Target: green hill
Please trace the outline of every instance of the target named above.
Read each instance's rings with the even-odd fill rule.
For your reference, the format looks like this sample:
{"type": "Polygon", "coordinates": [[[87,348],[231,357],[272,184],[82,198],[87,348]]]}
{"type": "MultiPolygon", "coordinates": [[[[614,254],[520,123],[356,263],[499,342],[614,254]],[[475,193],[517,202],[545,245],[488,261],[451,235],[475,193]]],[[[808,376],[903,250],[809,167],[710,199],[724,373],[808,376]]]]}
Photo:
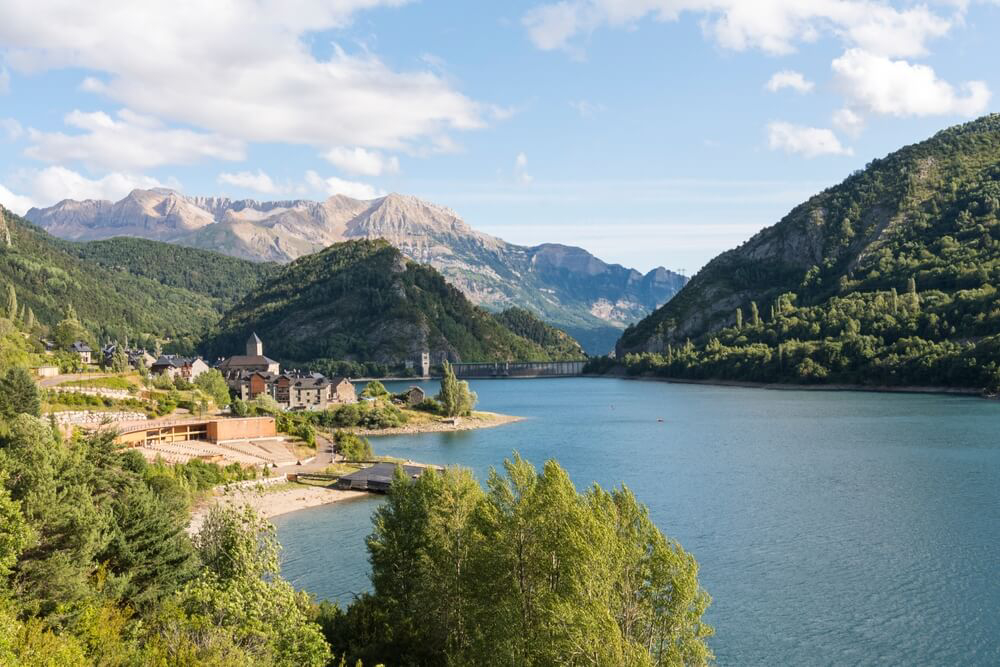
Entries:
{"type": "Polygon", "coordinates": [[[245,260],[214,252],[132,237],[118,237],[110,239],[81,243],[63,242],[69,252],[87,261],[115,271],[122,271],[153,280],[165,286],[180,288],[215,299],[222,309],[229,308],[278,270],[278,265],[245,260]]]}
{"type": "Polygon", "coordinates": [[[1000,302],[996,290],[1000,271],[1000,116],[992,115],[941,132],[926,141],[903,148],[797,206],[777,224],[762,231],[742,245],[713,259],[677,296],[624,334],[617,349],[631,371],[689,378],[718,378],[763,381],[844,382],[878,385],[916,384],[997,389],[1000,385],[1000,302]]]}
{"type": "Polygon", "coordinates": [[[557,359],[564,360],[585,359],[586,355],[580,343],[567,333],[543,321],[530,311],[522,308],[514,307],[493,315],[500,323],[518,335],[541,346],[557,359]]]}
{"type": "Polygon", "coordinates": [[[229,355],[241,350],[248,335],[255,330],[266,342],[268,355],[286,362],[314,362],[324,359],[351,360],[390,363],[416,358],[422,350],[430,350],[435,361],[445,356],[454,361],[545,360],[562,357],[516,334],[484,310],[471,304],[460,291],[448,284],[435,269],[406,259],[385,241],[349,241],[336,244],[286,265],[224,316],[218,330],[206,340],[203,349],[211,355],[229,355]]]}
{"type": "MultiPolygon", "coordinates": [[[[64,317],[68,306],[72,305],[86,329],[98,338],[151,337],[172,341],[180,349],[192,347],[206,329],[217,322],[220,312],[217,302],[223,297],[163,284],[156,279],[128,271],[104,266],[87,258],[89,244],[72,244],[59,240],[1,207],[0,282],[14,287],[19,305],[30,309],[43,327],[52,327],[64,317]]],[[[183,265],[184,251],[172,247],[171,258],[183,265]]],[[[165,258],[162,271],[169,271],[170,265],[165,258]]]]}

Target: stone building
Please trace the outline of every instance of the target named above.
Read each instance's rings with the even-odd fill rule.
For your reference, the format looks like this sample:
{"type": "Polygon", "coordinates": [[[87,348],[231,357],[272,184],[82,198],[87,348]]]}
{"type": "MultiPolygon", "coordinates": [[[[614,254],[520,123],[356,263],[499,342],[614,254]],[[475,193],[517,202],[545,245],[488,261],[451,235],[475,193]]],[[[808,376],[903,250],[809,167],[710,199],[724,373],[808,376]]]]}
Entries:
{"type": "Polygon", "coordinates": [[[255,332],[247,341],[244,355],[238,355],[227,358],[218,364],[217,368],[223,375],[230,387],[235,390],[239,390],[245,379],[249,379],[250,374],[261,373],[277,376],[280,372],[280,363],[263,355],[263,343],[255,332]]]}
{"type": "Polygon", "coordinates": [[[165,374],[174,379],[178,377],[192,381],[210,368],[206,362],[199,357],[190,358],[177,355],[161,355],[150,367],[151,374],[165,374]]]}
{"type": "Polygon", "coordinates": [[[284,410],[324,410],[334,405],[355,403],[357,399],[355,387],[346,377],[328,378],[318,373],[305,373],[291,371],[275,375],[267,372],[256,371],[245,376],[239,387],[240,395],[243,400],[252,400],[261,395],[271,396],[284,410]]]}
{"type": "Polygon", "coordinates": [[[92,348],[85,341],[76,341],[70,345],[70,350],[79,356],[80,360],[83,364],[92,364],[92,348]]]}

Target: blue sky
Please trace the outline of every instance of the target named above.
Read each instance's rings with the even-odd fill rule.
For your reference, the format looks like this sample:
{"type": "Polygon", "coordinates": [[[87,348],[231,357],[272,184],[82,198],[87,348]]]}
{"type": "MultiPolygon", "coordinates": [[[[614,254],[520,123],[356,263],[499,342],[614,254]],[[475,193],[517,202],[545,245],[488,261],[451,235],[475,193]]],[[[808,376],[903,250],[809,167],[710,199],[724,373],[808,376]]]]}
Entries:
{"type": "Polygon", "coordinates": [[[390,191],[414,194],[454,209],[475,227],[517,243],[558,242],[581,245],[602,258],[644,270],[660,265],[692,273],[715,255],[776,221],[796,203],[888,152],[951,125],[997,109],[1000,6],[996,2],[883,2],[875,0],[577,0],[490,3],[372,0],[78,2],[13,0],[0,6],[0,202],[16,211],[66,198],[120,198],[134,187],[169,186],[188,194],[274,199],[321,198],[337,192],[368,199],[390,191]]]}

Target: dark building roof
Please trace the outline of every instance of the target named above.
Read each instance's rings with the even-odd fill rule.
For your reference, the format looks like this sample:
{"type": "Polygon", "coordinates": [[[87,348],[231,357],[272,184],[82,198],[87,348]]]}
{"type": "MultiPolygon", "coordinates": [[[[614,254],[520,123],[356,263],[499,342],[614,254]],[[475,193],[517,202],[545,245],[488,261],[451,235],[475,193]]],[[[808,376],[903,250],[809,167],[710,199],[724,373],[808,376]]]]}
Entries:
{"type": "Polygon", "coordinates": [[[221,370],[233,370],[246,367],[267,366],[278,363],[266,356],[260,355],[249,356],[245,355],[237,355],[226,359],[219,363],[217,367],[221,370]]]}
{"type": "MultiPolygon", "coordinates": [[[[365,490],[384,493],[389,490],[398,464],[392,463],[379,463],[372,466],[339,478],[336,485],[339,489],[365,490]]],[[[425,468],[420,466],[402,465],[404,474],[414,479],[423,474],[425,468]]]]}
{"type": "Polygon", "coordinates": [[[154,367],[172,367],[179,368],[193,364],[199,358],[190,358],[171,354],[169,355],[162,355],[151,365],[154,367]]]}
{"type": "Polygon", "coordinates": [[[82,341],[75,341],[71,346],[72,349],[77,352],[92,352],[91,348],[86,342],[82,341]]]}

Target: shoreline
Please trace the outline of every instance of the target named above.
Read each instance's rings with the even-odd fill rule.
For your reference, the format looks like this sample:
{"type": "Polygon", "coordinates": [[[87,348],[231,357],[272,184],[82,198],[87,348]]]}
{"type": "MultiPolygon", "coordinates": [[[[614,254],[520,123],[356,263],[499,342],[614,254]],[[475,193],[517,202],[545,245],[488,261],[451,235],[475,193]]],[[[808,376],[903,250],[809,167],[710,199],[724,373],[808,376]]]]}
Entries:
{"type": "Polygon", "coordinates": [[[802,390],[807,391],[849,391],[881,393],[930,394],[979,397],[989,400],[997,400],[978,389],[965,387],[950,387],[907,385],[891,386],[846,384],[842,383],[828,384],[809,384],[771,383],[731,380],[673,378],[650,376],[632,376],[615,373],[602,374],[587,374],[579,377],[602,378],[602,377],[628,380],[662,382],[677,384],[684,384],[784,391],[802,390]]]}
{"type": "Polygon", "coordinates": [[[304,509],[372,496],[367,491],[350,491],[290,482],[282,482],[276,485],[278,489],[270,490],[263,484],[240,488],[219,487],[213,491],[211,496],[198,503],[192,508],[189,525],[187,529],[189,534],[194,534],[199,530],[211,508],[216,506],[237,507],[249,506],[266,519],[304,509]]]}
{"type": "Polygon", "coordinates": [[[473,417],[462,417],[457,424],[450,424],[438,421],[430,420],[418,423],[409,423],[402,426],[382,429],[369,429],[358,427],[343,428],[345,432],[367,437],[401,435],[411,435],[427,433],[454,432],[476,430],[496,427],[525,420],[524,417],[477,411],[473,413],[473,417]]]}

